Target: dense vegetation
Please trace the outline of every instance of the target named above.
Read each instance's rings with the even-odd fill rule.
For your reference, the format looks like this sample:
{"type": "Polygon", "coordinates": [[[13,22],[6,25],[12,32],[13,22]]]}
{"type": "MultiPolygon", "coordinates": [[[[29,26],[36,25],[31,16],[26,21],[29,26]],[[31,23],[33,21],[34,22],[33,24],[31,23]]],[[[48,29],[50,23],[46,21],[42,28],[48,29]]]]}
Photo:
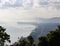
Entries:
{"type": "MultiPolygon", "coordinates": [[[[58,26],[58,29],[53,30],[49,32],[46,36],[39,37],[38,40],[38,45],[37,46],[60,46],[60,26],[58,26]]],[[[32,36],[27,36],[29,37],[19,39],[19,41],[14,43],[15,44],[9,46],[36,46],[33,38],[32,36]]],[[[6,40],[9,41],[10,41],[10,35],[9,35],[6,33],[4,28],[0,26],[0,46],[4,46],[4,44],[6,40]]]]}
{"type": "Polygon", "coordinates": [[[60,46],[60,26],[57,27],[59,28],[53,31],[50,31],[50,33],[43,37],[40,37],[39,40],[38,46],[60,46]]]}
{"type": "Polygon", "coordinates": [[[8,35],[5,31],[6,29],[1,26],[0,27],[0,46],[4,46],[4,45],[6,41],[10,42],[10,35],[8,35]]]}

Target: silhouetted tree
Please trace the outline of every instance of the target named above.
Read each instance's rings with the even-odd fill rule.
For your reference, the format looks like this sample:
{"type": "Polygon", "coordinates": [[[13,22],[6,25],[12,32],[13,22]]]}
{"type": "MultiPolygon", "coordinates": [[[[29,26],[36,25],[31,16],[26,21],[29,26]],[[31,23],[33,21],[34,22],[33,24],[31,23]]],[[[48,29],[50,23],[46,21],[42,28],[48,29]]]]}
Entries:
{"type": "Polygon", "coordinates": [[[47,36],[49,40],[49,45],[52,46],[60,46],[60,26],[57,27],[59,28],[55,30],[50,32],[47,36]]]}
{"type": "Polygon", "coordinates": [[[33,46],[34,40],[32,36],[28,36],[27,39],[29,43],[30,46],[33,46]]]}
{"type": "Polygon", "coordinates": [[[58,29],[52,31],[51,30],[49,34],[46,35],[48,36],[40,37],[39,40],[38,46],[60,46],[60,26],[58,26],[58,29]]]}
{"type": "Polygon", "coordinates": [[[39,40],[38,46],[48,46],[48,42],[46,37],[40,37],[39,40]]]}
{"type": "Polygon", "coordinates": [[[34,43],[33,46],[36,46],[34,43]]]}
{"type": "Polygon", "coordinates": [[[27,42],[26,40],[23,40],[21,41],[19,46],[26,46],[27,42]]]}
{"type": "Polygon", "coordinates": [[[4,46],[4,44],[6,41],[10,42],[10,35],[8,35],[5,31],[6,29],[1,26],[0,27],[0,46],[4,46]]]}

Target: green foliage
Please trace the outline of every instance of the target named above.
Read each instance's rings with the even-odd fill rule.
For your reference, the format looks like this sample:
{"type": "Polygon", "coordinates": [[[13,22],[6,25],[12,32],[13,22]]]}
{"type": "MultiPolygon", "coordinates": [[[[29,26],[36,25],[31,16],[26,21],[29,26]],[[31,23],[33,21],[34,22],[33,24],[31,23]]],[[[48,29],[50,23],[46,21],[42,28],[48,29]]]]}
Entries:
{"type": "Polygon", "coordinates": [[[32,46],[34,42],[34,40],[32,36],[28,36],[27,38],[29,42],[29,45],[32,46]]]}
{"type": "Polygon", "coordinates": [[[40,37],[39,40],[38,46],[60,46],[60,26],[57,27],[59,28],[53,31],[50,31],[49,35],[48,33],[47,36],[43,37],[40,37]]]}
{"type": "Polygon", "coordinates": [[[46,37],[40,37],[39,40],[38,46],[48,46],[48,42],[46,37]]]}
{"type": "Polygon", "coordinates": [[[0,27],[0,46],[4,46],[4,44],[6,41],[10,42],[10,35],[8,35],[5,31],[6,29],[1,26],[0,27]]]}
{"type": "Polygon", "coordinates": [[[27,45],[27,41],[25,39],[21,41],[20,42],[19,46],[26,46],[27,45]]]}
{"type": "Polygon", "coordinates": [[[19,45],[17,46],[32,46],[34,41],[34,40],[32,36],[28,36],[27,38],[22,40],[20,38],[19,45]]]}

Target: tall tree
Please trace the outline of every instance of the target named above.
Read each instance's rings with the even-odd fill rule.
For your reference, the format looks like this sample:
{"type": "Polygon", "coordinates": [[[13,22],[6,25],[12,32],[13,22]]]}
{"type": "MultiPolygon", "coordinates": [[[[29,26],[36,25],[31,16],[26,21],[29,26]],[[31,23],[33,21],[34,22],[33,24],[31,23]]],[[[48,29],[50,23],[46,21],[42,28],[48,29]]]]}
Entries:
{"type": "Polygon", "coordinates": [[[10,42],[10,35],[8,35],[5,31],[7,30],[1,26],[0,27],[0,46],[4,46],[4,44],[6,41],[10,42]]]}

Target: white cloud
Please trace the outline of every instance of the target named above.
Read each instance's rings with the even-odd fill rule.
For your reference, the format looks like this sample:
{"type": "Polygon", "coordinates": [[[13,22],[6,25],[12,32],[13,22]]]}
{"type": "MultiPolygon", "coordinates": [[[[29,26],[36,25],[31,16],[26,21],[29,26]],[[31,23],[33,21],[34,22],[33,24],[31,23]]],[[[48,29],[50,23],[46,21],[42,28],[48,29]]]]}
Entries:
{"type": "Polygon", "coordinates": [[[0,8],[12,7],[18,7],[19,5],[19,8],[22,4],[22,0],[1,0],[0,5],[1,5],[0,8]]]}
{"type": "Polygon", "coordinates": [[[60,0],[40,0],[39,3],[40,7],[48,7],[49,8],[50,7],[58,9],[60,9],[60,0]]]}
{"type": "MultiPolygon", "coordinates": [[[[30,10],[28,9],[28,10],[26,10],[24,8],[21,8],[20,7],[16,9],[13,8],[13,9],[4,9],[4,10],[3,9],[0,9],[0,18],[2,19],[0,21],[20,21],[21,20],[25,21],[26,19],[27,21],[36,21],[34,20],[36,17],[42,17],[42,18],[60,17],[60,13],[59,14],[60,10],[58,10],[56,9],[56,10],[49,7],[48,8],[42,8],[42,7],[32,7],[32,9],[31,9],[30,10]],[[3,18],[5,18],[3,19],[3,18]]],[[[7,4],[8,6],[5,5],[6,7],[9,7],[10,6],[10,4],[7,4]]],[[[32,3],[30,1],[28,1],[29,3],[32,3]]],[[[53,5],[55,7],[55,5],[53,5]]],[[[38,1],[36,2],[37,3],[38,1]]],[[[26,2],[28,4],[27,2],[26,2]]],[[[7,0],[6,0],[7,1],[7,0]]],[[[36,1],[36,0],[35,1],[36,1]]],[[[9,1],[8,1],[9,2],[9,1]]],[[[24,2],[25,2],[25,1],[24,2]]],[[[24,4],[25,5],[25,4],[24,4]]],[[[57,5],[56,5],[57,6],[57,5]]]]}
{"type": "Polygon", "coordinates": [[[33,0],[0,0],[0,8],[8,8],[13,7],[11,8],[20,7],[28,8],[32,7],[33,3],[33,0]]]}
{"type": "Polygon", "coordinates": [[[60,9],[60,0],[0,0],[0,8],[11,8],[12,7],[13,8],[18,7],[22,7],[27,9],[31,9],[33,7],[41,7],[45,8],[46,7],[47,8],[52,7],[53,8],[60,9]]]}

